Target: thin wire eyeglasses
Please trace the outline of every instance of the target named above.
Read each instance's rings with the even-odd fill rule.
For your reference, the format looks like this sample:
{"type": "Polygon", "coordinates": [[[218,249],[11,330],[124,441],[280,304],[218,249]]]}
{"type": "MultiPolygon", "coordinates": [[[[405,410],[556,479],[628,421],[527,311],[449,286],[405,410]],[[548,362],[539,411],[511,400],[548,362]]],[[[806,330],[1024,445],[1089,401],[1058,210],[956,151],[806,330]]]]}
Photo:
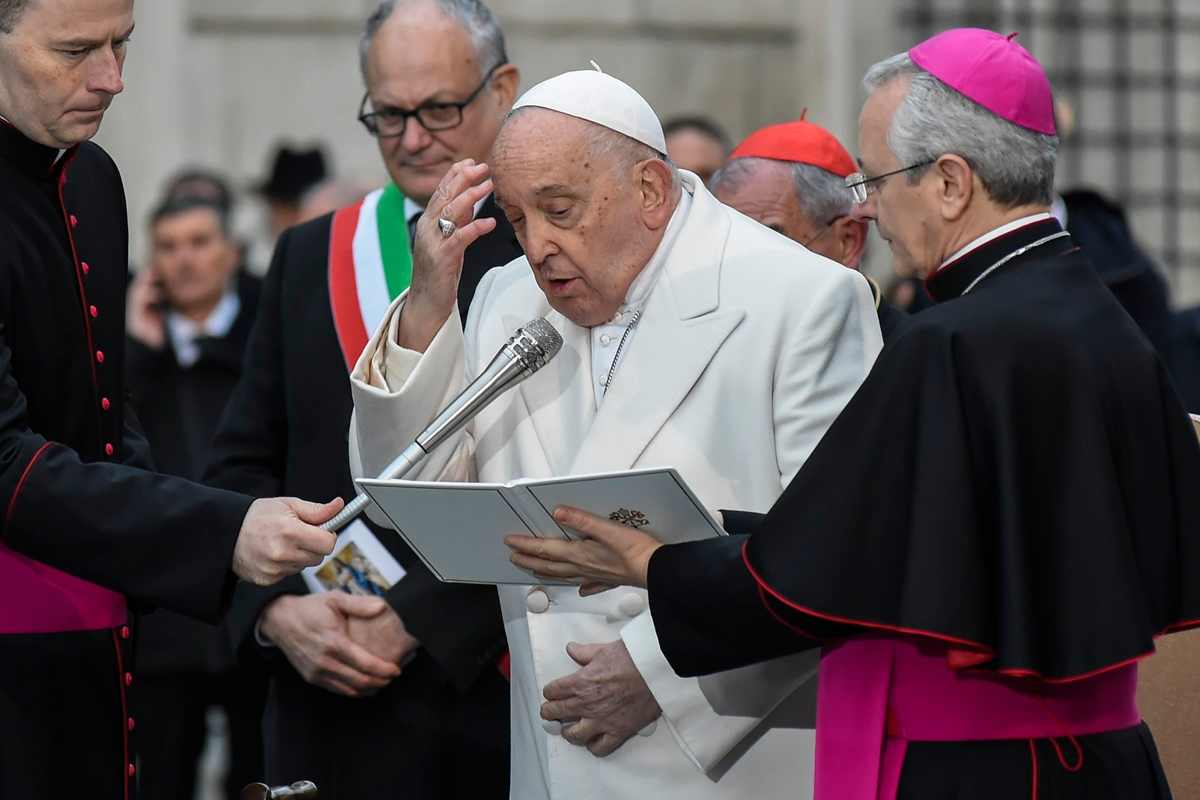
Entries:
{"type": "Polygon", "coordinates": [[[851,191],[855,204],[860,205],[866,203],[869,194],[877,189],[876,184],[886,178],[926,166],[935,163],[936,159],[931,159],[879,175],[868,177],[864,172],[856,172],[849,175],[845,178],[845,187],[851,191]]]}

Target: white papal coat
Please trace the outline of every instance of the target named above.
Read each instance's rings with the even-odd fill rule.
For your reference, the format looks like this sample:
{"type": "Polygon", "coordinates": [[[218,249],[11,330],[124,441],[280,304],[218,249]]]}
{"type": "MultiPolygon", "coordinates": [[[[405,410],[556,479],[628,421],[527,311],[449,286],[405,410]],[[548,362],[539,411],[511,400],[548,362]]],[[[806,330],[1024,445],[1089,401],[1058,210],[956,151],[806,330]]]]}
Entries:
{"type": "MultiPolygon", "coordinates": [[[[465,431],[433,452],[412,479],[502,481],[654,466],[674,466],[710,509],[767,510],[865,377],[882,344],[870,288],[860,275],[812,253],[717,202],[694,175],[684,172],[682,181],[693,200],[602,405],[595,410],[589,332],[551,309],[523,258],[488,273],[478,287],[464,333],[455,312],[422,356],[395,345],[402,296],[374,335],[352,373],[355,413],[350,434],[352,467],[357,476],[378,474],[492,357],[518,326],[541,315],[563,334],[564,348],[548,366],[483,410],[465,431]]],[[[644,590],[620,589],[585,599],[573,588],[507,587],[499,589],[512,661],[512,799],[517,800],[704,800],[708,798],[800,799],[811,796],[816,656],[810,653],[699,679],[676,677],[660,650],[644,590]],[[605,759],[567,742],[539,717],[543,686],[578,669],[566,652],[566,644],[609,642],[621,637],[664,712],[660,720],[605,759]]]]}

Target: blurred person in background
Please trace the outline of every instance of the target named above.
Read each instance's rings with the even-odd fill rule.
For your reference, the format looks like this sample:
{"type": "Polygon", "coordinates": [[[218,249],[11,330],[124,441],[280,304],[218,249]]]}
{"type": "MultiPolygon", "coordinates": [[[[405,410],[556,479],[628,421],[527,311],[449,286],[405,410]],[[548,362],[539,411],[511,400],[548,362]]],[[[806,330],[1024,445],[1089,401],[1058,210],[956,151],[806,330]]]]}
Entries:
{"type": "Polygon", "coordinates": [[[253,190],[266,203],[271,241],[275,243],[284,231],[300,222],[302,201],[305,194],[326,179],[329,173],[324,152],[320,147],[301,149],[282,143],[275,149],[269,176],[253,190]]]}
{"type": "MultiPolygon", "coordinates": [[[[477,0],[405,0],[380,3],[367,22],[361,42],[362,71],[366,86],[359,120],[376,140],[391,183],[359,202],[285,232],[276,247],[245,371],[217,434],[208,478],[213,484],[258,494],[311,489],[354,497],[345,439],[352,408],[348,373],[393,298],[408,288],[412,265],[410,234],[441,179],[458,159],[484,160],[515,97],[520,73],[507,59],[504,36],[491,12],[477,0]]],[[[270,661],[271,683],[265,720],[266,774],[275,783],[314,779],[324,798],[361,798],[396,792],[418,797],[508,797],[509,707],[503,622],[494,588],[441,584],[390,530],[377,538],[407,573],[381,599],[335,592],[311,593],[299,578],[264,593],[243,585],[228,623],[238,653],[270,661]],[[390,674],[397,664],[405,665],[398,679],[390,674]]],[[[483,273],[521,255],[512,228],[489,195],[474,208],[476,219],[495,227],[468,249],[457,297],[464,318],[483,273]]],[[[375,537],[379,531],[360,520],[356,534],[375,537]]]]}
{"type": "MultiPolygon", "coordinates": [[[[857,170],[852,156],[830,132],[802,118],[797,121],[769,126],[754,132],[734,149],[728,162],[708,182],[717,199],[812,251],[852,269],[859,270],[866,248],[869,223],[852,215],[854,198],[845,186],[845,177],[857,170]]],[[[881,297],[880,285],[864,274],[870,284],[884,340],[888,342],[905,315],[881,297]]]]}
{"type": "Polygon", "coordinates": [[[297,224],[302,224],[329,214],[341,208],[352,206],[362,200],[374,188],[359,181],[339,178],[329,178],[314,186],[305,193],[302,199],[297,224]]]}
{"type": "MultiPolygon", "coordinates": [[[[203,198],[195,185],[184,191],[174,182],[167,191],[176,191],[153,212],[150,223],[151,255],[149,264],[134,277],[127,302],[127,387],[161,471],[198,481],[219,417],[238,379],[259,296],[260,280],[238,271],[239,255],[228,229],[229,199],[216,194],[203,198]]],[[[228,720],[229,766],[225,778],[225,797],[235,800],[244,784],[262,779],[260,723],[266,685],[260,670],[237,669],[226,637],[219,628],[162,609],[139,617],[133,662],[143,678],[131,705],[142,734],[138,760],[139,785],[146,798],[188,798],[195,795],[198,762],[206,741],[208,709],[220,706],[228,720]]]]}
{"type": "Polygon", "coordinates": [[[709,117],[687,115],[668,119],[663,125],[670,160],[678,167],[696,173],[705,184],[716,171],[724,165],[730,149],[730,139],[721,126],[709,117]]]}
{"type": "Polygon", "coordinates": [[[0,373],[0,755],[0,796],[7,800],[51,800],[84,794],[97,800],[128,800],[136,782],[137,720],[128,714],[129,694],[135,691],[128,609],[161,606],[209,621],[220,618],[238,576],[264,585],[318,561],[333,548],[334,537],[315,527],[340,509],[340,501],[321,505],[289,499],[257,499],[154,472],[147,443],[127,402],[124,365],[128,234],[124,191],[116,164],[92,141],[114,99],[124,88],[122,72],[134,23],[132,0],[0,0],[0,373]]]}

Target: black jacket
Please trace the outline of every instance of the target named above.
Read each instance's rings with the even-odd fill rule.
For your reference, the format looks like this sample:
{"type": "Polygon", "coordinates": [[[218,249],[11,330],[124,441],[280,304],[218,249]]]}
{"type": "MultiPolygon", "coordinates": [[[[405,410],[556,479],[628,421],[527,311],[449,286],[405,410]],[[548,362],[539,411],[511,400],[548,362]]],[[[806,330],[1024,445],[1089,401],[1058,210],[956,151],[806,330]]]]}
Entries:
{"type": "MultiPolygon", "coordinates": [[[[372,796],[383,786],[403,785],[415,796],[449,796],[441,782],[450,766],[439,752],[447,748],[476,752],[477,769],[457,776],[498,797],[507,795],[508,688],[496,665],[506,642],[495,588],[440,584],[392,531],[378,536],[408,572],[386,597],[422,645],[416,660],[376,698],[351,701],[306,684],[275,651],[265,651],[275,662],[266,720],[268,778],[279,781],[315,780],[326,798],[372,796]]],[[[318,498],[355,497],[348,461],[347,436],[352,405],[348,373],[333,323],[328,275],[331,219],[330,215],[287,231],[278,242],[268,276],[242,379],[234,393],[214,443],[214,459],[207,473],[208,482],[259,496],[279,494],[318,498]]],[[[479,215],[497,217],[498,228],[468,249],[459,298],[463,314],[483,273],[521,255],[511,228],[491,199],[479,215]]],[[[304,583],[297,577],[266,590],[241,585],[228,622],[236,649],[244,655],[265,654],[254,639],[254,626],[264,606],[282,593],[306,593],[304,583]]]]}
{"type": "Polygon", "coordinates": [[[10,800],[74,796],[82,784],[96,798],[126,797],[132,751],[125,717],[129,631],[121,624],[118,597],[107,604],[118,609],[104,626],[87,616],[105,586],[139,605],[162,605],[197,617],[218,618],[232,588],[231,555],[250,498],[143,471],[150,464],[146,443],[126,406],[123,361],[127,225],[123,189],[115,165],[99,147],[88,143],[63,155],[31,141],[9,125],[0,123],[0,542],[0,797],[10,800]]]}
{"type": "MultiPolygon", "coordinates": [[[[261,279],[242,272],[237,277],[238,313],[229,331],[223,337],[202,337],[196,341],[201,355],[191,367],[182,367],[168,335],[164,348],[155,350],[132,338],[127,338],[126,371],[130,398],[150,444],[157,467],[164,473],[199,480],[210,453],[210,444],[221,415],[239,379],[261,291],[261,279]]],[[[220,628],[161,608],[138,618],[134,662],[140,674],[152,676],[226,672],[234,665],[227,639],[220,628]]]]}

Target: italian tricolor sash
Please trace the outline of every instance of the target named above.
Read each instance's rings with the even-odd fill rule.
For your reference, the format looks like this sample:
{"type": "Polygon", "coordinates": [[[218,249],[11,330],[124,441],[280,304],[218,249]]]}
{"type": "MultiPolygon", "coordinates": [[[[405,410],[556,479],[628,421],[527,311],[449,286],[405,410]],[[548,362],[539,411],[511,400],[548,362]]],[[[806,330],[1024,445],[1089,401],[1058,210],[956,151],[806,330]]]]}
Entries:
{"type": "Polygon", "coordinates": [[[412,262],[407,222],[404,211],[405,199],[394,183],[369,194],[358,204],[341,209],[334,214],[331,231],[328,276],[332,310],[337,335],[348,370],[352,369],[371,335],[382,322],[389,306],[411,284],[412,262]]]}

